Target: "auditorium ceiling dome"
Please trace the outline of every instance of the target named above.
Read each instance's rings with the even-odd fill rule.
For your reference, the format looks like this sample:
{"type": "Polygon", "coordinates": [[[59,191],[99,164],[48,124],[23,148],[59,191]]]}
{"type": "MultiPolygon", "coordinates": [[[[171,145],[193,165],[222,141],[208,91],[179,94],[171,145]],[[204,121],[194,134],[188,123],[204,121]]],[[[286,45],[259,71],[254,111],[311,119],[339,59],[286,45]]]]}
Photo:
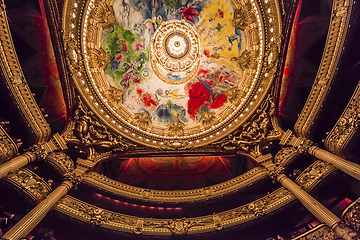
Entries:
{"type": "Polygon", "coordinates": [[[26,239],[78,240],[99,239],[221,239],[268,240],[295,239],[359,239],[360,180],[359,149],[359,69],[360,55],[355,43],[359,36],[360,5],[350,0],[90,0],[29,0],[25,2],[14,0],[0,1],[0,54],[1,80],[0,95],[4,104],[0,108],[0,190],[4,193],[0,199],[0,237],[5,240],[26,239]]]}

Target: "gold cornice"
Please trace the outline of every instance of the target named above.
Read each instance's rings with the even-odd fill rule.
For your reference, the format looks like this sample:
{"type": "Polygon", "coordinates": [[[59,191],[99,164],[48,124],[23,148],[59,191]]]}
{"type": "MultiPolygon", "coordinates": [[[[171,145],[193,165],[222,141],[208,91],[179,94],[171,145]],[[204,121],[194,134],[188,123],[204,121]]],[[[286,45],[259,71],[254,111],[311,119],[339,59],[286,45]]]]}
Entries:
{"type": "Polygon", "coordinates": [[[21,68],[12,39],[5,10],[0,12],[0,67],[5,78],[6,84],[16,102],[26,121],[34,133],[35,135],[35,143],[41,143],[46,141],[51,134],[51,130],[37,104],[27,83],[21,68]]]}
{"type": "Polygon", "coordinates": [[[343,151],[353,135],[359,127],[360,113],[360,82],[356,88],[348,104],[336,124],[326,138],[325,143],[325,148],[337,155],[342,156],[344,155],[343,151]]]}
{"type": "Polygon", "coordinates": [[[18,149],[17,146],[11,138],[7,133],[1,125],[0,128],[0,164],[4,163],[5,162],[16,155],[18,153],[18,149]]]}
{"type": "Polygon", "coordinates": [[[245,223],[272,212],[282,207],[296,199],[290,191],[284,188],[280,188],[264,197],[247,204],[221,213],[193,218],[171,219],[140,218],[135,216],[131,216],[113,212],[103,209],[94,206],[67,195],[58,202],[54,208],[57,211],[81,221],[100,226],[112,230],[126,232],[133,232],[137,234],[152,235],[166,235],[195,234],[207,232],[211,232],[238,225],[245,223]]]}
{"type": "Polygon", "coordinates": [[[189,190],[175,191],[165,191],[148,189],[136,187],[119,182],[103,176],[100,174],[94,172],[90,172],[84,175],[82,182],[112,193],[118,195],[143,201],[156,202],[173,203],[190,202],[203,201],[209,199],[218,197],[232,193],[253,183],[263,178],[268,176],[267,170],[261,167],[256,167],[239,176],[225,182],[203,188],[189,190]]]}
{"type": "Polygon", "coordinates": [[[351,0],[334,0],[333,2],[332,13],[326,42],[323,54],[315,80],[308,98],[294,127],[297,136],[305,138],[308,138],[310,129],[322,105],[331,83],[340,57],[343,45],[345,40],[350,18],[353,1],[351,0]]]}
{"type": "Polygon", "coordinates": [[[319,160],[318,160],[312,164],[307,168],[296,178],[295,182],[304,190],[308,192],[309,192],[322,180],[327,176],[338,169],[329,163],[319,160]]]}

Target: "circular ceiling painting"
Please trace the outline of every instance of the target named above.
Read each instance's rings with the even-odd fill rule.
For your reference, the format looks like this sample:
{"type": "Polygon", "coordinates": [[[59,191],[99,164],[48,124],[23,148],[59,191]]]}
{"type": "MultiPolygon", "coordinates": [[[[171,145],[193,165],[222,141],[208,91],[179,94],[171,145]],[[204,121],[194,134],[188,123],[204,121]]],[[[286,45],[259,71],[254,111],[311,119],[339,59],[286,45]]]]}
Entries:
{"type": "Polygon", "coordinates": [[[64,22],[64,36],[68,59],[76,85],[92,111],[118,133],[149,146],[164,148],[185,148],[199,146],[210,143],[228,134],[237,128],[247,119],[266,96],[266,91],[270,86],[276,67],[280,23],[277,2],[266,0],[262,1],[208,0],[201,1],[187,0],[94,0],[84,0],[84,4],[69,1],[67,17],[64,22]]]}

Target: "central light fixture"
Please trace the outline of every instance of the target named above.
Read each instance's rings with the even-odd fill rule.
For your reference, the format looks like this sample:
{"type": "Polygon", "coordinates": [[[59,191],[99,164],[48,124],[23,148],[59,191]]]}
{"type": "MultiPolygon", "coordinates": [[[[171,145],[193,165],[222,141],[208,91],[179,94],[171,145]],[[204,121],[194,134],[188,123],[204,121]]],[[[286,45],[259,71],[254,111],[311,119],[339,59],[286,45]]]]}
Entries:
{"type": "Polygon", "coordinates": [[[193,26],[193,25],[183,20],[170,20],[162,23],[153,36],[151,43],[150,60],[153,71],[160,79],[168,83],[175,84],[181,84],[191,79],[196,73],[200,64],[200,39],[197,32],[193,26]]]}

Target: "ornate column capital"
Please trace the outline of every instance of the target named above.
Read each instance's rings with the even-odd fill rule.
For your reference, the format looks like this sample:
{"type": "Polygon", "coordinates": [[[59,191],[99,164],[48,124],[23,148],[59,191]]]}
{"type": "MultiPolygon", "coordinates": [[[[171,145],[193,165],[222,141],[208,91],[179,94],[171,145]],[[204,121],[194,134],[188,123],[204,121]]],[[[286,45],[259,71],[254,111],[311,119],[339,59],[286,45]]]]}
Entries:
{"type": "Polygon", "coordinates": [[[36,156],[41,158],[44,159],[45,159],[48,154],[56,150],[60,150],[59,151],[67,149],[66,141],[57,133],[49,140],[50,141],[44,143],[38,144],[33,145],[30,149],[36,156]]]}
{"type": "Polygon", "coordinates": [[[283,173],[284,169],[284,167],[278,165],[273,162],[273,159],[271,154],[266,154],[268,155],[263,155],[255,159],[258,163],[267,169],[270,177],[275,182],[279,176],[283,173]]]}

